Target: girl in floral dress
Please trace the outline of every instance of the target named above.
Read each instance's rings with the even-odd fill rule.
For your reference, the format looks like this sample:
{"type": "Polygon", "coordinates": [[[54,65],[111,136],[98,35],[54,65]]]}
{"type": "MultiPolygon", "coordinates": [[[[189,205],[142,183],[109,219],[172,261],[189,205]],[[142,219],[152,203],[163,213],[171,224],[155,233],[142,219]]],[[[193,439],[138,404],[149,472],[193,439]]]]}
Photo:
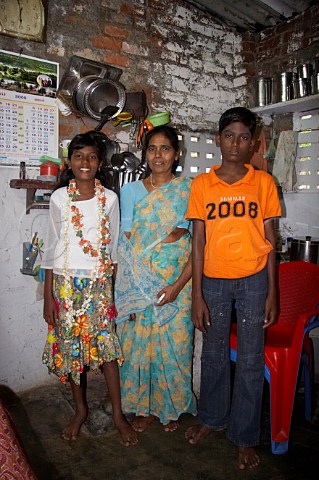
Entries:
{"type": "Polygon", "coordinates": [[[63,431],[63,439],[74,440],[78,437],[81,427],[88,415],[88,407],[86,399],[86,373],[89,368],[96,371],[101,367],[105,378],[113,410],[113,421],[120,434],[122,442],[126,447],[137,443],[137,436],[122,413],[118,364],[123,362],[122,354],[115,328],[114,320],[116,313],[113,297],[113,285],[117,264],[117,248],[119,224],[119,208],[117,195],[106,187],[106,138],[104,134],[95,132],[88,132],[74,137],[69,146],[67,168],[62,172],[59,186],[53,193],[50,200],[49,221],[43,266],[46,270],[44,289],[44,318],[48,325],[48,334],[43,356],[43,363],[64,382],[69,380],[75,404],[75,414],[63,431]]]}

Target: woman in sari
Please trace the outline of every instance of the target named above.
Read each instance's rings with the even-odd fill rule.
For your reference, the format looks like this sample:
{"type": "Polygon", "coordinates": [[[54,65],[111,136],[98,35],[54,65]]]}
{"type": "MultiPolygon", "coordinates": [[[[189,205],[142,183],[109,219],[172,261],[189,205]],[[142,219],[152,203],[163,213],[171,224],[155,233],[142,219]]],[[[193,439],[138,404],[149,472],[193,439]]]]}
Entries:
{"type": "Polygon", "coordinates": [[[180,154],[178,137],[174,129],[168,126],[159,126],[148,132],[144,146],[149,175],[144,179],[124,185],[121,191],[121,231],[118,255],[118,270],[115,291],[118,314],[117,323],[122,324],[121,341],[125,361],[120,370],[123,412],[136,414],[131,426],[138,432],[142,432],[157,418],[163,425],[166,432],[174,431],[179,426],[178,419],[182,413],[196,414],[196,404],[192,389],[193,327],[190,314],[191,302],[191,263],[190,259],[191,243],[189,224],[185,220],[185,216],[191,180],[185,177],[176,178],[174,174],[180,154]]]}

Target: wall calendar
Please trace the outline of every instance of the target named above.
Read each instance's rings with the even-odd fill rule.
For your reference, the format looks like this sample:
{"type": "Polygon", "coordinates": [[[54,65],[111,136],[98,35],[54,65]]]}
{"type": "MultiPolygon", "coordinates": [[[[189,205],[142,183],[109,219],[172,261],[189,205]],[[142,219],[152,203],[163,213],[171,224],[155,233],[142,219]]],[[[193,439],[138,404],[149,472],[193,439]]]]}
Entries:
{"type": "Polygon", "coordinates": [[[11,53],[0,50],[0,165],[15,165],[23,161],[28,165],[38,165],[40,156],[45,155],[58,158],[58,108],[56,102],[56,96],[58,73],[58,64],[11,53]]]}

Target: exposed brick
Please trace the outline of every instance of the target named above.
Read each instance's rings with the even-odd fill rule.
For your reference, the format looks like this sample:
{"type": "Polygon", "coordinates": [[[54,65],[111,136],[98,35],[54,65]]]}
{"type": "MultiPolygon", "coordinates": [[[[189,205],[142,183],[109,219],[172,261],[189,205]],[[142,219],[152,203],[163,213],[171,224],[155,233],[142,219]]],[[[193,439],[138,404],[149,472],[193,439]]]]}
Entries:
{"type": "Polygon", "coordinates": [[[92,46],[98,48],[102,48],[110,50],[119,51],[121,50],[122,46],[122,41],[120,40],[115,39],[111,37],[94,36],[92,39],[92,46]]]}
{"type": "Polygon", "coordinates": [[[125,29],[111,25],[106,25],[105,28],[105,33],[110,36],[122,38],[127,39],[129,35],[129,31],[125,29]]]}
{"type": "Polygon", "coordinates": [[[246,70],[246,74],[248,77],[252,77],[255,76],[256,72],[255,64],[252,62],[245,64],[246,70]]]}
{"type": "Polygon", "coordinates": [[[249,63],[254,62],[256,57],[256,53],[255,52],[247,51],[243,51],[242,55],[242,59],[243,63],[249,63]]]}
{"type": "Polygon", "coordinates": [[[242,50],[246,52],[255,52],[256,50],[256,42],[250,41],[243,41],[242,44],[242,50]]]}
{"type": "MultiPolygon", "coordinates": [[[[286,22],[278,24],[274,29],[275,30],[275,34],[280,35],[282,35],[286,33],[286,32],[291,33],[293,29],[293,27],[291,23],[290,22],[284,23],[286,22]]],[[[272,33],[270,32],[269,32],[270,34],[272,33]]]]}
{"type": "Polygon", "coordinates": [[[139,17],[144,17],[145,15],[145,8],[142,6],[138,5],[134,5],[126,3],[123,3],[120,8],[120,12],[123,14],[128,15],[132,17],[136,16],[139,17]]]}
{"type": "Polygon", "coordinates": [[[107,55],[104,57],[104,61],[105,63],[120,67],[128,67],[130,63],[130,62],[129,58],[122,55],[116,54],[110,54],[112,55],[107,55]]]}

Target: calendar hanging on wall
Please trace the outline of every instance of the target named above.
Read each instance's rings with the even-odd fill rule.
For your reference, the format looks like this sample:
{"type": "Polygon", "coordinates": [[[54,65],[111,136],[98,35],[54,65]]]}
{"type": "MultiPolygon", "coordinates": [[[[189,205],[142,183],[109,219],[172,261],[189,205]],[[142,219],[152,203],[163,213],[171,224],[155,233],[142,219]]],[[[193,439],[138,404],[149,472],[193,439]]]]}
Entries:
{"type": "Polygon", "coordinates": [[[0,50],[0,164],[11,165],[16,165],[23,161],[28,165],[37,165],[42,154],[53,157],[58,157],[58,122],[59,112],[56,102],[56,93],[58,86],[58,64],[0,50]]]}

